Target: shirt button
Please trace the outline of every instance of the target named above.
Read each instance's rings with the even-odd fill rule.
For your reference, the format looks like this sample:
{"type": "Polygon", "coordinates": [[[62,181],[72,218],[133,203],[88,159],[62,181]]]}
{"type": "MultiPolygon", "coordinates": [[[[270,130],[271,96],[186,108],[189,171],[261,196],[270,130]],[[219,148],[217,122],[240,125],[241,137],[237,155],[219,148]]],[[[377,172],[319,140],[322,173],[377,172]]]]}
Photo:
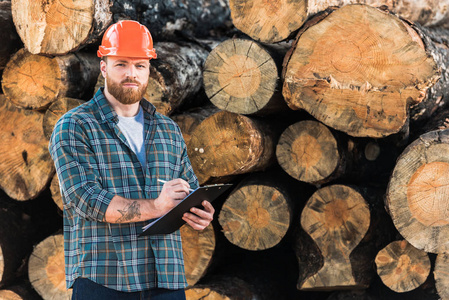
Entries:
{"type": "Polygon", "coordinates": [[[151,244],[154,245],[157,243],[153,240],[152,242],[151,240],[151,244]]]}

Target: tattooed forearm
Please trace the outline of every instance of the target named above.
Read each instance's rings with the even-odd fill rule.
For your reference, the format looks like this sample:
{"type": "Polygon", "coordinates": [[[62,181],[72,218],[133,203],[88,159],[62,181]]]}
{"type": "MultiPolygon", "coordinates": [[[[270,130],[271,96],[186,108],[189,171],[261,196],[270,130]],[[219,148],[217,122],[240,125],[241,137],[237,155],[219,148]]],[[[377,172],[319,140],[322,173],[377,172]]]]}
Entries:
{"type": "Polygon", "coordinates": [[[122,210],[117,210],[122,216],[115,221],[118,223],[124,223],[132,221],[135,219],[139,219],[141,217],[140,206],[139,202],[138,201],[134,201],[122,210]]]}

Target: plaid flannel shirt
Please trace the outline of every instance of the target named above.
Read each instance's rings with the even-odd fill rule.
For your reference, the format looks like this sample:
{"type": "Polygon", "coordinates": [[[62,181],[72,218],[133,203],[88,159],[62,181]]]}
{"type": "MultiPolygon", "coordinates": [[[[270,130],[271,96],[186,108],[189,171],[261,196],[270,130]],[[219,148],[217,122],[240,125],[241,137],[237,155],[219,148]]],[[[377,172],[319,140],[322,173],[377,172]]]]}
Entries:
{"type": "Polygon", "coordinates": [[[49,150],[55,163],[64,205],[64,243],[66,278],[67,289],[71,287],[77,277],[84,277],[110,288],[121,291],[139,291],[155,287],[171,289],[178,289],[187,287],[185,274],[180,232],[176,230],[173,234],[138,237],[147,222],[120,224],[104,223],[105,211],[115,194],[131,199],[155,199],[159,194],[163,186],[156,179],[170,180],[183,177],[194,189],[199,185],[187,155],[186,146],[178,126],[170,119],[155,111],[155,107],[144,99],[140,103],[144,111],[144,129],[146,133],[145,143],[147,163],[144,171],[136,155],[129,147],[126,139],[117,126],[118,118],[100,89],[93,99],[67,113],[57,122],[50,141],[49,150]]]}

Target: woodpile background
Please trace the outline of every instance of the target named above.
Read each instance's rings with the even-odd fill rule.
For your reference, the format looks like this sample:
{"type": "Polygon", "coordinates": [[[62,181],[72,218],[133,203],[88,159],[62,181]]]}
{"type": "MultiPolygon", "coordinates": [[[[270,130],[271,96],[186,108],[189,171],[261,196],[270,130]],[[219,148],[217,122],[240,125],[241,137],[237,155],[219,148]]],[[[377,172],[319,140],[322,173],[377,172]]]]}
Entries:
{"type": "Polygon", "coordinates": [[[201,232],[181,227],[188,282],[187,299],[449,299],[449,100],[449,1],[317,0],[313,1],[261,0],[140,0],[88,0],[68,1],[0,0],[0,138],[0,299],[70,299],[70,291],[65,290],[62,232],[62,203],[55,171],[47,147],[52,128],[61,115],[88,100],[102,84],[96,52],[102,34],[110,23],[122,19],[135,19],[147,25],[154,37],[159,59],[152,61],[149,87],[146,96],[161,113],[171,116],[180,126],[188,146],[188,153],[201,184],[232,182],[235,188],[215,202],[216,216],[211,226],[201,232]]]}

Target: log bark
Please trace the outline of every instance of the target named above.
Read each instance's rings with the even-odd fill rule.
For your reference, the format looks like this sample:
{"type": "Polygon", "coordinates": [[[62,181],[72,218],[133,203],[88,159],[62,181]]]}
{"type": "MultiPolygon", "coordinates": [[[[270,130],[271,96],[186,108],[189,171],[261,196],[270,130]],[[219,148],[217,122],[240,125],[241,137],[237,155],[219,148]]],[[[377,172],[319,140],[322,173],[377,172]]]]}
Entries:
{"type": "Polygon", "coordinates": [[[449,53],[448,49],[449,41],[449,30],[441,28],[428,28],[420,26],[417,24],[412,24],[413,29],[417,32],[424,43],[427,50],[440,68],[441,75],[439,80],[427,92],[426,96],[422,102],[412,106],[410,111],[411,119],[411,125],[418,129],[439,110],[449,105],[449,101],[447,98],[447,92],[449,88],[449,67],[448,69],[449,53]]]}
{"type": "Polygon", "coordinates": [[[228,176],[247,173],[265,169],[274,163],[275,145],[278,134],[274,128],[270,124],[258,119],[232,113],[224,111],[220,111],[206,119],[199,125],[193,133],[187,146],[189,158],[191,159],[193,169],[197,175],[205,178],[212,177],[228,176]]]}
{"type": "Polygon", "coordinates": [[[280,74],[283,55],[281,53],[263,46],[252,40],[242,39],[230,39],[221,43],[212,50],[206,61],[204,69],[204,85],[206,94],[212,103],[220,109],[235,113],[244,114],[274,114],[275,112],[284,111],[288,109],[280,91],[280,74]]]}
{"type": "Polygon", "coordinates": [[[44,110],[59,97],[70,97],[82,99],[88,95],[90,96],[100,71],[98,58],[92,54],[79,52],[62,56],[51,58],[39,55],[35,55],[30,53],[23,48],[14,55],[8,63],[4,71],[3,78],[3,91],[7,98],[17,106],[37,110],[44,110]]]}
{"type": "Polygon", "coordinates": [[[444,300],[449,299],[449,287],[448,283],[449,279],[449,255],[446,253],[438,254],[435,262],[434,273],[435,281],[435,285],[437,292],[440,297],[440,299],[444,300]]]}
{"type": "Polygon", "coordinates": [[[300,1],[276,0],[267,1],[263,0],[229,0],[232,21],[235,27],[251,37],[252,39],[266,43],[274,43],[286,40],[292,36],[304,23],[308,18],[326,10],[330,7],[343,7],[344,5],[361,3],[375,7],[383,7],[389,9],[394,13],[407,20],[418,23],[424,26],[443,26],[447,28],[449,23],[449,1],[445,0],[444,1],[424,0],[411,2],[402,0],[329,0],[324,1],[320,0],[300,1]]]}
{"type": "Polygon", "coordinates": [[[111,0],[87,0],[66,2],[62,1],[52,1],[40,2],[32,0],[11,0],[12,12],[14,21],[17,31],[21,38],[27,50],[33,54],[64,55],[70,52],[74,52],[80,48],[101,38],[102,34],[112,20],[112,15],[110,11],[111,0]]]}
{"type": "Polygon", "coordinates": [[[0,155],[3,159],[0,163],[0,186],[11,198],[22,201],[35,198],[44,190],[51,179],[55,171],[53,162],[48,151],[48,143],[44,135],[42,126],[43,118],[43,113],[18,108],[6,101],[4,96],[0,94],[0,122],[3,126],[0,132],[0,138],[2,142],[0,146],[0,155]]]}
{"type": "Polygon", "coordinates": [[[379,246],[391,241],[391,234],[393,226],[387,226],[388,224],[381,201],[383,193],[375,190],[337,184],[321,188],[312,195],[301,213],[301,226],[295,233],[296,241],[294,245],[299,267],[299,276],[297,286],[299,290],[331,290],[368,288],[374,273],[372,266],[375,256],[379,250],[379,246]]]}
{"type": "Polygon", "coordinates": [[[291,109],[304,109],[320,121],[332,128],[345,132],[351,136],[381,138],[406,130],[409,107],[423,100],[428,90],[440,77],[438,66],[418,35],[411,27],[394,15],[366,5],[347,5],[327,15],[323,14],[312,20],[299,32],[291,52],[285,57],[283,95],[291,109]]]}
{"type": "Polygon", "coordinates": [[[265,250],[278,245],[285,236],[289,228],[294,216],[294,207],[293,202],[301,200],[299,195],[293,192],[285,183],[284,177],[272,175],[268,173],[254,174],[243,180],[232,192],[225,201],[219,213],[218,219],[225,237],[233,244],[241,248],[254,251],[265,250]]]}
{"type": "Polygon", "coordinates": [[[405,240],[394,241],[381,250],[377,255],[375,259],[378,274],[384,284],[392,290],[399,293],[407,292],[415,289],[422,285],[426,281],[431,269],[431,263],[427,253],[414,247],[405,240]]]}
{"type": "Polygon", "coordinates": [[[12,17],[11,6],[11,1],[0,2],[0,28],[3,28],[0,32],[0,39],[2,42],[0,45],[0,75],[6,64],[10,58],[10,56],[18,50],[23,47],[23,45],[15,29],[12,17]]]}
{"type": "Polygon", "coordinates": [[[27,259],[32,250],[32,241],[28,239],[27,226],[27,216],[23,213],[18,205],[10,204],[4,199],[3,194],[0,203],[0,288],[6,287],[18,279],[26,274],[26,265],[27,259]]]}
{"type": "MultiPolygon", "coordinates": [[[[203,71],[203,66],[206,59],[209,54],[209,45],[203,44],[163,42],[155,43],[155,47],[158,57],[156,60],[151,60],[149,83],[144,97],[156,107],[157,111],[167,116],[173,113],[175,109],[196,97],[202,86],[203,71]]],[[[97,79],[94,94],[99,88],[104,86],[104,77],[100,74],[97,79]]]]}
{"type": "Polygon", "coordinates": [[[57,234],[49,237],[44,240],[35,247],[30,257],[28,271],[31,284],[43,299],[71,299],[72,290],[67,290],[65,282],[63,234],[57,234]]]}
{"type": "Polygon", "coordinates": [[[386,206],[397,229],[408,242],[418,249],[433,253],[440,253],[448,251],[448,246],[445,241],[449,233],[447,202],[447,188],[449,181],[449,159],[447,153],[449,153],[449,130],[439,130],[426,133],[408,145],[399,157],[390,178],[386,194],[386,206]]]}
{"type": "Polygon", "coordinates": [[[214,253],[216,244],[215,241],[215,232],[212,224],[211,224],[202,231],[195,230],[186,224],[180,228],[181,232],[183,252],[187,282],[189,286],[193,286],[206,274],[214,253]]]}
{"type": "Polygon", "coordinates": [[[148,27],[153,37],[156,41],[179,40],[179,35],[184,36],[209,37],[216,35],[220,35],[231,27],[229,8],[226,1],[216,0],[175,0],[171,1],[157,0],[142,0],[138,2],[131,0],[114,0],[111,10],[115,22],[124,19],[130,19],[138,21],[148,27]]]}
{"type": "Polygon", "coordinates": [[[43,128],[45,137],[49,140],[53,131],[55,125],[60,118],[61,117],[70,110],[84,103],[86,101],[78,99],[66,97],[61,97],[63,98],[58,98],[54,101],[52,103],[45,112],[43,122],[43,128]]]}

